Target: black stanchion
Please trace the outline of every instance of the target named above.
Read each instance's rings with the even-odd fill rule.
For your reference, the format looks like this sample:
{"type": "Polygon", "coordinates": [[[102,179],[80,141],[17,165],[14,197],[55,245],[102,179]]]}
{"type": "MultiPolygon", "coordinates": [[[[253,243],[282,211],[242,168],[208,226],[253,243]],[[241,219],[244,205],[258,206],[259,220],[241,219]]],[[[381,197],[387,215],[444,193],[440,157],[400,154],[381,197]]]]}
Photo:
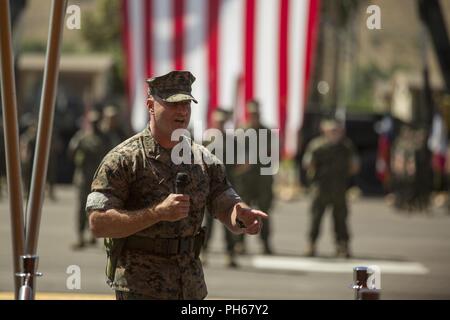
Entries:
{"type": "Polygon", "coordinates": [[[353,269],[353,284],[352,289],[354,289],[354,300],[380,300],[380,290],[371,287],[369,288],[367,284],[369,279],[370,275],[372,275],[373,271],[370,267],[362,266],[358,266],[353,269]]]}

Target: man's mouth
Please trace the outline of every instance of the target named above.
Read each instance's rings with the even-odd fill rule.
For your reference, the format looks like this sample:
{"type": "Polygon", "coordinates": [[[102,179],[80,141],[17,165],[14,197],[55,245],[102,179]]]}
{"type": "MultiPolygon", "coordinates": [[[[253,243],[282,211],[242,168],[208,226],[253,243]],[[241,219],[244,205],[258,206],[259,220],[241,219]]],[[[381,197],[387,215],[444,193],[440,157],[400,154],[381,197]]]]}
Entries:
{"type": "Polygon", "coordinates": [[[175,122],[179,124],[184,124],[185,122],[185,120],[183,119],[175,119],[175,122]]]}

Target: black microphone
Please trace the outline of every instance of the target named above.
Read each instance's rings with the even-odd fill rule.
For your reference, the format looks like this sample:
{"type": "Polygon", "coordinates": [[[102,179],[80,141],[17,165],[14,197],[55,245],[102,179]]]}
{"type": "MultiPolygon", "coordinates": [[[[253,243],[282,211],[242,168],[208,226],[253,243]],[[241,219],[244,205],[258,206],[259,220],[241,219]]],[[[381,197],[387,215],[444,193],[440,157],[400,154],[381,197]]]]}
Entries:
{"type": "Polygon", "coordinates": [[[175,193],[178,194],[185,194],[185,189],[188,184],[188,174],[184,172],[179,172],[178,174],[177,172],[175,183],[175,193]]]}

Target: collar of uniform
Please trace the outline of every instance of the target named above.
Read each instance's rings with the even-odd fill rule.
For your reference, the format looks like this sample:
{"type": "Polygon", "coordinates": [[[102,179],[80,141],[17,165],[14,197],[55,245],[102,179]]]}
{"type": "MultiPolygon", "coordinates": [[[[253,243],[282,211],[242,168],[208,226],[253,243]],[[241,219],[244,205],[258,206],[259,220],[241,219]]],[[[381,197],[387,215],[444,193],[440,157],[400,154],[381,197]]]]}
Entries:
{"type": "Polygon", "coordinates": [[[156,146],[157,142],[155,141],[150,129],[149,125],[147,125],[142,134],[143,138],[143,143],[145,151],[146,154],[150,157],[156,158],[156,146]]]}
{"type": "Polygon", "coordinates": [[[170,151],[164,148],[156,141],[151,132],[149,124],[144,130],[143,135],[143,143],[145,151],[148,157],[164,162],[168,159],[170,159],[170,151]]]}
{"type": "MultiPolygon", "coordinates": [[[[149,124],[144,130],[143,135],[143,142],[145,150],[147,156],[156,160],[166,163],[171,160],[171,150],[164,148],[156,141],[151,132],[149,124]]],[[[183,136],[183,142],[188,142],[187,138],[183,136]]]]}

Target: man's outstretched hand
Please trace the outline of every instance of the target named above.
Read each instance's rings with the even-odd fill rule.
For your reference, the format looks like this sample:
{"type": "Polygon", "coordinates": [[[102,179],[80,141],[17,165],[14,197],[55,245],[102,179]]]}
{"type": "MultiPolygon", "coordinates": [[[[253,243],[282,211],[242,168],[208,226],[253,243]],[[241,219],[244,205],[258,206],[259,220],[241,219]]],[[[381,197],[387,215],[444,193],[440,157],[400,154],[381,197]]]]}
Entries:
{"type": "Polygon", "coordinates": [[[242,232],[248,234],[254,235],[260,232],[263,224],[262,219],[267,219],[268,215],[262,211],[250,208],[244,207],[239,203],[235,205],[236,219],[236,226],[240,227],[242,232]]]}

